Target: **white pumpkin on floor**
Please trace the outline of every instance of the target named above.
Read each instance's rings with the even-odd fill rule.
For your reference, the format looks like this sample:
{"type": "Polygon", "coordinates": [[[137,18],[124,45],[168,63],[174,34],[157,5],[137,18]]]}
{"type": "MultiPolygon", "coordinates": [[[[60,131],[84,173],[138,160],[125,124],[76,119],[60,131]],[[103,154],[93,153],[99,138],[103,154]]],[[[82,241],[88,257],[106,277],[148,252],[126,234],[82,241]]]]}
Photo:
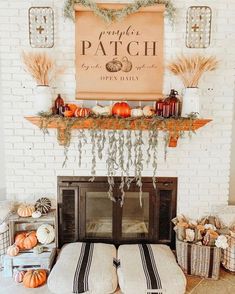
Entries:
{"type": "Polygon", "coordinates": [[[55,237],[55,232],[54,227],[48,224],[42,224],[37,230],[36,234],[38,241],[42,244],[49,244],[54,241],[55,237]]]}

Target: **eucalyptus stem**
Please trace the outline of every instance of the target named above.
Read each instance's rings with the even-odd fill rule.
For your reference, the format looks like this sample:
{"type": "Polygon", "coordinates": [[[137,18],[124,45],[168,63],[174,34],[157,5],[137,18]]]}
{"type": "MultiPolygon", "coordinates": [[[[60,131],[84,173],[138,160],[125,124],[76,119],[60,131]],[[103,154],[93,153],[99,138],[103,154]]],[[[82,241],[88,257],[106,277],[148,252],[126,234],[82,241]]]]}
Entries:
{"type": "Polygon", "coordinates": [[[139,188],[139,195],[140,205],[142,208],[142,179],[143,161],[143,155],[142,148],[141,148],[143,143],[142,136],[142,130],[138,130],[140,131],[135,131],[135,141],[134,145],[135,149],[135,173],[136,183],[139,188]]]}
{"type": "Polygon", "coordinates": [[[90,130],[91,136],[92,152],[92,162],[91,173],[92,177],[91,180],[93,181],[95,177],[96,173],[96,141],[97,131],[93,129],[90,130]]]}

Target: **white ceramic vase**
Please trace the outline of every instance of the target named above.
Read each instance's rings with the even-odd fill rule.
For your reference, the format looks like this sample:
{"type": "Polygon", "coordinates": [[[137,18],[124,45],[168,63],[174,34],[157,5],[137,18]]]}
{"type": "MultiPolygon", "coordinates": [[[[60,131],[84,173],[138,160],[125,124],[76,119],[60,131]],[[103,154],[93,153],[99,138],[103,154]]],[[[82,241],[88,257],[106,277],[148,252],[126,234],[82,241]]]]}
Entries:
{"type": "Polygon", "coordinates": [[[193,113],[195,113],[198,115],[200,115],[200,104],[199,89],[197,88],[186,88],[183,96],[182,107],[181,117],[186,117],[193,113]]]}
{"type": "Polygon", "coordinates": [[[49,86],[39,85],[35,88],[34,101],[34,113],[37,114],[40,112],[47,112],[51,111],[52,103],[52,98],[51,89],[49,86]]]}

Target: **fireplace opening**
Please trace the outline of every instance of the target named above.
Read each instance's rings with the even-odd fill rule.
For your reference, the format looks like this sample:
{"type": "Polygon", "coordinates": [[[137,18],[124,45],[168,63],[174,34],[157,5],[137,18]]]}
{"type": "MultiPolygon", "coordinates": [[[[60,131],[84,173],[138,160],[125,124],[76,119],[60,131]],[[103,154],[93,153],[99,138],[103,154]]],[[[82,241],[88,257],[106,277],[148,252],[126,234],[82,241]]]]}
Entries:
{"type": "Polygon", "coordinates": [[[174,246],[174,240],[173,227],[171,221],[176,215],[177,191],[177,178],[170,177],[157,177],[156,190],[153,186],[151,177],[142,177],[143,186],[142,207],[140,206],[139,195],[139,188],[134,181],[130,184],[130,189],[125,192],[124,206],[120,206],[121,200],[121,192],[119,188],[121,180],[121,177],[115,177],[114,194],[115,201],[111,201],[108,197],[108,185],[106,177],[96,177],[93,182],[89,181],[90,177],[58,177],[58,242],[60,247],[66,243],[79,241],[112,243],[116,245],[132,243],[160,243],[174,246]]]}

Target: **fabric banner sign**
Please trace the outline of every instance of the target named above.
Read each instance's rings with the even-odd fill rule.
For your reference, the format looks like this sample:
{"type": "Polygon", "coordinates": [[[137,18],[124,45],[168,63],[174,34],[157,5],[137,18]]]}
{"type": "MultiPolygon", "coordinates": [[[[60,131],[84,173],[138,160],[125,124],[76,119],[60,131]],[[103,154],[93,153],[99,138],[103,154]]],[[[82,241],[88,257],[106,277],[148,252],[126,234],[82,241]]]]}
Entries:
{"type": "MultiPolygon", "coordinates": [[[[162,96],[163,74],[163,49],[164,5],[158,5],[142,8],[136,13],[127,17],[123,20],[109,25],[99,18],[89,9],[75,4],[76,16],[76,98],[81,99],[95,99],[118,100],[122,99],[133,100],[153,100],[162,96]]],[[[106,8],[119,9],[124,5],[116,4],[102,4],[101,6],[106,8]]]]}

